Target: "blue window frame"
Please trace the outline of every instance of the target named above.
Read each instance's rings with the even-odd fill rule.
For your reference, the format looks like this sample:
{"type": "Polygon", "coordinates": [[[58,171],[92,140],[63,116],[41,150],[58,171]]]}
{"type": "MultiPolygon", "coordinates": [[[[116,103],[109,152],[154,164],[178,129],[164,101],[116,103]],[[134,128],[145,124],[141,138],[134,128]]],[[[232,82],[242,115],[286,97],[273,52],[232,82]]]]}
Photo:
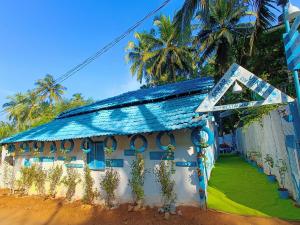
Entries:
{"type": "Polygon", "coordinates": [[[104,143],[102,142],[98,142],[94,144],[91,150],[87,155],[87,163],[90,169],[93,170],[104,170],[105,168],[105,160],[104,147],[104,143]]]}

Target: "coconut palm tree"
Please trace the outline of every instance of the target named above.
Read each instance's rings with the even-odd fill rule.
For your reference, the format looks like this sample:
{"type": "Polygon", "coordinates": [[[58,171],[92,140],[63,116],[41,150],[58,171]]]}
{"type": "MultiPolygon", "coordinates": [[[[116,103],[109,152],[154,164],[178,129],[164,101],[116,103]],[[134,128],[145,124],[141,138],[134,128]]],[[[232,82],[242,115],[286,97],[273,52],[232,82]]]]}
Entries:
{"type": "Polygon", "coordinates": [[[30,124],[32,123],[35,118],[39,117],[40,110],[41,106],[40,108],[41,103],[39,97],[35,91],[29,90],[26,94],[26,99],[25,104],[28,109],[28,117],[30,124]]]}
{"type": "Polygon", "coordinates": [[[148,32],[135,33],[136,42],[129,42],[127,49],[128,53],[127,58],[131,66],[131,72],[133,75],[137,75],[137,78],[140,82],[144,79],[147,83],[158,84],[164,82],[175,82],[179,79],[191,76],[195,70],[195,51],[190,42],[191,42],[190,33],[182,35],[178,34],[170,18],[163,15],[154,19],[154,24],[155,28],[148,32]]]}
{"type": "Polygon", "coordinates": [[[36,92],[39,97],[40,95],[40,97],[42,101],[48,100],[50,104],[51,108],[53,106],[53,102],[57,102],[62,100],[62,96],[64,93],[66,89],[65,87],[58,83],[56,83],[53,76],[49,74],[48,73],[45,77],[45,78],[37,80],[35,84],[36,86],[36,92]]]}
{"type": "Polygon", "coordinates": [[[201,54],[202,61],[204,61],[209,57],[215,54],[215,63],[218,69],[220,75],[224,73],[232,62],[233,61],[231,52],[232,46],[236,44],[238,39],[246,35],[246,31],[249,27],[242,23],[241,24],[241,20],[246,14],[247,7],[245,5],[241,4],[239,0],[211,0],[208,9],[201,10],[198,12],[197,19],[199,19],[200,30],[195,39],[195,44],[199,47],[201,54]]]}
{"type": "Polygon", "coordinates": [[[5,110],[8,114],[8,119],[16,126],[18,130],[21,130],[24,126],[24,124],[27,118],[28,114],[28,107],[26,106],[27,96],[21,93],[17,93],[17,94],[10,96],[7,97],[8,101],[8,102],[3,104],[4,111],[5,110]]]}
{"type": "MultiPolygon", "coordinates": [[[[275,14],[270,10],[275,9],[276,0],[241,0],[239,2],[235,1],[239,4],[246,7],[249,11],[248,15],[253,17],[250,19],[252,24],[254,24],[252,31],[249,46],[250,55],[251,54],[256,39],[259,34],[264,30],[270,27],[275,20],[275,14]]],[[[182,31],[189,26],[191,22],[199,12],[204,13],[209,13],[210,10],[214,8],[215,0],[185,0],[183,5],[176,15],[174,20],[177,28],[182,31]]]]}

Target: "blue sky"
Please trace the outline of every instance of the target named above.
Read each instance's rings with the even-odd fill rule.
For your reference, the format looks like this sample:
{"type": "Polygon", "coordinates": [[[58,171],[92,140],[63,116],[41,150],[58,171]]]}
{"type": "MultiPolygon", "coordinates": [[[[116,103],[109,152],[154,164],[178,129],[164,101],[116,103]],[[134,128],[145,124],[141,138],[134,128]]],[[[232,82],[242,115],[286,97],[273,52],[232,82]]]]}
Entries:
{"type": "MultiPolygon", "coordinates": [[[[8,1],[0,0],[0,28],[1,32],[0,39],[0,107],[6,100],[6,96],[19,92],[23,92],[34,87],[34,82],[48,73],[58,77],[109,42],[147,13],[160,5],[165,0],[132,0],[122,1],[76,0],[48,0],[8,1]]],[[[86,97],[91,97],[96,100],[101,99],[127,91],[137,89],[140,85],[131,74],[124,58],[125,54],[125,48],[129,40],[133,40],[133,35],[131,35],[87,67],[70,78],[62,84],[67,87],[67,97],[79,92],[86,97]]],[[[172,16],[185,0],[172,0],[161,12],[172,16]]],[[[152,19],[150,19],[137,30],[149,29],[152,25],[152,19]]],[[[295,4],[300,5],[298,0],[295,4]]]]}
{"type": "MultiPolygon", "coordinates": [[[[109,42],[124,31],[151,10],[157,8],[164,0],[143,1],[139,0],[116,1],[78,0],[51,0],[6,1],[0,0],[0,28],[1,32],[0,39],[0,106],[4,103],[7,95],[25,91],[34,87],[34,82],[48,73],[58,77],[109,42]]],[[[129,40],[133,40],[133,35],[130,36],[99,58],[83,70],[79,72],[63,83],[68,88],[66,96],[70,96],[74,93],[80,92],[86,97],[91,97],[96,100],[139,88],[139,84],[131,74],[125,60],[125,48],[129,40]]],[[[181,5],[183,1],[173,0],[161,12],[172,15],[181,5]]],[[[141,26],[138,30],[149,29],[152,24],[152,19],[141,26]]]]}

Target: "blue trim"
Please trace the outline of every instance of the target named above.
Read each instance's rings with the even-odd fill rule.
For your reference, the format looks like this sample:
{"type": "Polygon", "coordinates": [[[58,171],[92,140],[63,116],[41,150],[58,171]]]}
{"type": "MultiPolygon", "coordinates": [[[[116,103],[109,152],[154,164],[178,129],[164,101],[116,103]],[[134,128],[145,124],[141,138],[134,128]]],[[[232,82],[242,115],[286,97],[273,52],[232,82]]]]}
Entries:
{"type": "Polygon", "coordinates": [[[50,147],[50,153],[54,153],[57,152],[57,148],[56,143],[55,141],[52,141],[50,147]]]}
{"type": "Polygon", "coordinates": [[[90,153],[87,154],[87,163],[90,169],[93,170],[104,170],[105,168],[105,160],[104,147],[104,143],[102,142],[97,142],[93,147],[93,148],[90,153]]]}
{"type": "Polygon", "coordinates": [[[130,149],[133,150],[134,150],[140,153],[144,152],[147,148],[148,147],[148,143],[146,138],[142,135],[140,134],[136,134],[138,135],[135,135],[131,138],[130,143],[130,149]],[[137,138],[141,139],[143,143],[143,147],[142,145],[141,147],[137,149],[135,146],[135,142],[137,138]]]}
{"type": "Polygon", "coordinates": [[[86,154],[88,154],[92,149],[93,142],[92,141],[90,138],[84,138],[83,140],[82,138],[81,145],[81,150],[86,154]]]}
{"type": "Polygon", "coordinates": [[[39,152],[43,152],[44,150],[44,142],[42,142],[34,141],[33,143],[33,147],[34,149],[38,149],[39,152]],[[40,146],[38,146],[38,143],[40,143],[40,146]]]}
{"type": "Polygon", "coordinates": [[[74,147],[74,141],[71,139],[67,140],[63,140],[61,143],[61,149],[62,149],[68,153],[72,151],[74,147]],[[68,141],[70,143],[70,147],[69,148],[65,148],[65,143],[68,141]]]}
{"type": "Polygon", "coordinates": [[[109,138],[112,142],[112,147],[113,151],[115,151],[117,147],[117,142],[114,136],[109,136],[105,138],[104,141],[104,148],[109,148],[107,145],[107,144],[109,140],[109,138]]]}
{"type": "Polygon", "coordinates": [[[8,152],[10,153],[14,152],[16,148],[14,144],[12,143],[8,145],[8,152]]]}
{"type": "MultiPolygon", "coordinates": [[[[65,161],[66,159],[66,157],[60,156],[58,156],[57,159],[59,161],[65,161]]],[[[75,156],[71,156],[70,159],[72,161],[76,161],[77,159],[77,157],[75,156]]]]}
{"type": "Polygon", "coordinates": [[[178,167],[196,167],[197,166],[197,162],[195,161],[189,161],[183,162],[179,161],[174,164],[178,167]]]}
{"type": "Polygon", "coordinates": [[[174,160],[174,154],[173,150],[171,153],[170,151],[168,152],[164,151],[166,152],[157,151],[153,151],[149,153],[150,156],[150,160],[174,160]]]}
{"type": "Polygon", "coordinates": [[[24,150],[26,153],[30,151],[30,147],[28,142],[23,142],[19,144],[19,148],[24,150]]]}
{"type": "Polygon", "coordinates": [[[192,142],[195,146],[199,147],[201,146],[200,139],[200,131],[203,131],[207,133],[208,137],[208,139],[206,143],[208,146],[212,145],[214,142],[214,133],[207,127],[206,126],[199,128],[195,128],[192,132],[191,136],[192,142]]]}
{"type": "Polygon", "coordinates": [[[124,167],[124,160],[122,159],[106,159],[106,167],[124,167]]]}
{"type": "Polygon", "coordinates": [[[68,163],[64,165],[68,168],[83,168],[83,164],[82,164],[68,163]]]}
{"type": "Polygon", "coordinates": [[[170,140],[170,144],[175,147],[176,147],[175,139],[174,135],[170,132],[161,132],[157,135],[156,139],[156,143],[157,147],[158,147],[162,150],[165,151],[169,150],[169,149],[168,145],[164,146],[162,145],[161,140],[162,136],[165,134],[167,134],[168,135],[170,140]]]}
{"type": "Polygon", "coordinates": [[[136,155],[136,151],[131,149],[127,149],[125,150],[124,151],[124,156],[135,156],[136,155]]]}
{"type": "Polygon", "coordinates": [[[30,167],[31,165],[30,159],[26,159],[25,157],[23,165],[25,167],[30,167]]]}
{"type": "Polygon", "coordinates": [[[50,157],[44,156],[45,157],[40,157],[40,162],[51,163],[55,162],[54,161],[54,157],[50,157]]]}

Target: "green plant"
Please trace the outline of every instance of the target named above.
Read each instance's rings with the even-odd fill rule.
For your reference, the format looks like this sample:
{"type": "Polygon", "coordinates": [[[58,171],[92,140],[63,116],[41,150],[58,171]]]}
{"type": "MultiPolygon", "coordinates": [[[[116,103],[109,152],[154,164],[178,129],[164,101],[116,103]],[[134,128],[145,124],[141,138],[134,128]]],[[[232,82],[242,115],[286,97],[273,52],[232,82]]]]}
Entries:
{"type": "Polygon", "coordinates": [[[174,145],[170,144],[167,146],[169,152],[170,151],[175,151],[176,149],[176,147],[174,145]]]}
{"type": "Polygon", "coordinates": [[[267,115],[272,111],[278,108],[279,106],[279,104],[275,104],[277,105],[266,105],[258,107],[250,108],[236,111],[238,112],[239,120],[239,124],[243,126],[243,130],[247,129],[252,123],[257,122],[261,124],[262,126],[262,121],[263,117],[267,115]]]}
{"type": "Polygon", "coordinates": [[[159,166],[154,169],[154,173],[156,177],[157,182],[160,184],[161,192],[163,203],[165,210],[169,211],[172,204],[174,204],[176,200],[176,194],[174,189],[175,185],[175,181],[173,180],[172,179],[172,162],[162,160],[159,165],[159,166]]]}
{"type": "Polygon", "coordinates": [[[132,164],[131,162],[131,179],[129,179],[129,184],[131,188],[134,200],[136,203],[142,201],[144,198],[144,181],[145,175],[144,160],[142,154],[139,154],[138,152],[136,160],[133,160],[132,164]]]}
{"type": "Polygon", "coordinates": [[[269,175],[271,175],[271,170],[274,166],[274,161],[270,154],[266,154],[265,158],[263,159],[265,159],[265,163],[268,165],[269,171],[269,175]]]}
{"type": "Polygon", "coordinates": [[[31,167],[21,167],[20,172],[20,176],[18,180],[16,181],[17,183],[18,188],[22,194],[28,195],[29,190],[30,188],[33,184],[35,180],[36,172],[36,165],[32,165],[31,167]]]}
{"type": "Polygon", "coordinates": [[[283,189],[285,189],[285,185],[284,187],[285,181],[287,170],[287,165],[285,161],[286,160],[280,159],[278,159],[276,167],[278,167],[278,171],[280,176],[280,187],[283,189]]]}
{"type": "Polygon", "coordinates": [[[77,184],[81,182],[80,176],[76,169],[72,168],[68,168],[67,171],[67,175],[63,177],[62,182],[67,188],[66,197],[70,202],[76,191],[76,188],[77,184]]]}
{"type": "Polygon", "coordinates": [[[5,161],[3,161],[3,174],[2,178],[5,186],[6,187],[10,189],[10,193],[13,194],[14,192],[16,180],[15,174],[14,167],[7,162],[5,161]]]}
{"type": "Polygon", "coordinates": [[[106,170],[105,174],[103,178],[100,183],[101,188],[105,191],[106,195],[105,199],[107,207],[113,207],[113,202],[115,199],[115,191],[119,185],[120,181],[120,177],[119,173],[111,168],[107,170],[106,170]]]}
{"type": "Polygon", "coordinates": [[[204,138],[200,138],[200,147],[203,148],[207,148],[209,146],[206,142],[204,138]]]}
{"type": "Polygon", "coordinates": [[[111,156],[114,151],[115,150],[111,147],[105,147],[104,149],[105,155],[109,157],[110,156],[111,156]]]}
{"type": "Polygon", "coordinates": [[[40,154],[40,152],[38,148],[30,148],[30,153],[34,156],[39,156],[40,154]]]}
{"type": "Polygon", "coordinates": [[[47,175],[46,171],[43,170],[41,166],[39,166],[35,168],[35,172],[34,183],[37,189],[37,191],[39,194],[40,195],[44,195],[45,193],[45,184],[47,179],[47,175]]]}
{"type": "Polygon", "coordinates": [[[100,193],[96,190],[93,189],[94,181],[91,175],[91,172],[87,165],[86,167],[85,165],[84,172],[84,191],[83,202],[87,204],[92,204],[95,198],[99,197],[100,193]]]}
{"type": "Polygon", "coordinates": [[[55,198],[56,194],[56,190],[57,186],[61,183],[61,179],[63,174],[63,169],[61,165],[58,165],[54,166],[50,169],[48,174],[49,186],[49,195],[54,198],[55,198]]]}

